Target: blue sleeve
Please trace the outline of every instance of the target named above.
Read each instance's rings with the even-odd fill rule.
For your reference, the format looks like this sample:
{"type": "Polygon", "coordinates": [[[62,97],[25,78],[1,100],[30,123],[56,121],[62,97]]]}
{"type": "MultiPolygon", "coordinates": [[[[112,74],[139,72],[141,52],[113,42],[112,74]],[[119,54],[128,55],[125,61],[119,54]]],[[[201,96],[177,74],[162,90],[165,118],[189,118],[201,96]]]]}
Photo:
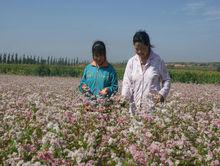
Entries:
{"type": "Polygon", "coordinates": [[[82,78],[80,82],[79,88],[80,92],[83,92],[82,85],[85,84],[86,84],[86,78],[87,68],[86,66],[83,72],[82,78]]]}
{"type": "Polygon", "coordinates": [[[118,92],[118,80],[116,71],[113,69],[112,68],[111,78],[110,82],[111,80],[111,84],[108,88],[109,92],[108,91],[109,95],[111,95],[117,92],[118,92]]]}

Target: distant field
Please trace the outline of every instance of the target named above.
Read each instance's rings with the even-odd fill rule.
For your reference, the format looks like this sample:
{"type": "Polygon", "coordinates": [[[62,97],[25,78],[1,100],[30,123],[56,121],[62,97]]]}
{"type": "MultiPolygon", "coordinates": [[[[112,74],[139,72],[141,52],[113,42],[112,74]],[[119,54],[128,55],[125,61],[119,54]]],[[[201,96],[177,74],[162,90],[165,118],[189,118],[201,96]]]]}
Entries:
{"type": "MultiPolygon", "coordinates": [[[[25,75],[44,76],[62,76],[81,77],[85,64],[72,66],[59,65],[31,64],[0,64],[0,73],[5,74],[25,75]]],[[[219,72],[217,67],[197,66],[186,66],[176,67],[168,65],[168,69],[172,79],[172,82],[193,83],[211,83],[220,84],[220,72],[219,72]]],[[[124,71],[125,69],[125,65],[119,64],[114,64],[114,66],[117,72],[119,79],[123,78],[124,71]]]]}

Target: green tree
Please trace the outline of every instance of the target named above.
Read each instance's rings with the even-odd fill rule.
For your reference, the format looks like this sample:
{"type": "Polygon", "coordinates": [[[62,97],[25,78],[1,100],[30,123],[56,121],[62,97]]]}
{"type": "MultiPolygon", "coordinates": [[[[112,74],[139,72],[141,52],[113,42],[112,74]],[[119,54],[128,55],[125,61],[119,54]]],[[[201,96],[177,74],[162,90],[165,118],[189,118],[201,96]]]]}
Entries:
{"type": "Polygon", "coordinates": [[[26,64],[27,62],[26,61],[26,57],[24,53],[23,55],[22,64],[26,64]]]}
{"type": "Polygon", "coordinates": [[[42,76],[49,76],[51,72],[49,66],[44,64],[41,64],[36,70],[37,75],[42,76]]]}
{"type": "Polygon", "coordinates": [[[4,53],[3,58],[3,63],[6,63],[7,61],[7,55],[8,54],[4,53]]]}
{"type": "Polygon", "coordinates": [[[18,55],[19,54],[15,53],[15,64],[19,63],[18,62],[18,55]]]}
{"type": "Polygon", "coordinates": [[[10,52],[7,57],[7,64],[10,64],[11,62],[11,57],[10,52]]]}

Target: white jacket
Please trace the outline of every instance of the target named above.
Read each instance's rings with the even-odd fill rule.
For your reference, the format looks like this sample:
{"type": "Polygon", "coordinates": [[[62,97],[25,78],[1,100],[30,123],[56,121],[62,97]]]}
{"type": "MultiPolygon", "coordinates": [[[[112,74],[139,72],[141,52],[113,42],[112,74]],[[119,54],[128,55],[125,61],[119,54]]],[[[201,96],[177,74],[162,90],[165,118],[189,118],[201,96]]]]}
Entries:
{"type": "Polygon", "coordinates": [[[141,65],[140,60],[137,54],[130,58],[126,66],[126,67],[123,79],[122,88],[122,95],[130,100],[131,101],[129,102],[134,104],[132,110],[133,111],[141,105],[143,101],[143,98],[147,97],[148,94],[152,92],[157,92],[163,96],[164,98],[168,95],[170,87],[170,77],[165,65],[164,61],[156,54],[152,51],[151,51],[150,55],[145,65],[143,71],[141,65]],[[162,82],[162,87],[161,85],[162,82]]]}

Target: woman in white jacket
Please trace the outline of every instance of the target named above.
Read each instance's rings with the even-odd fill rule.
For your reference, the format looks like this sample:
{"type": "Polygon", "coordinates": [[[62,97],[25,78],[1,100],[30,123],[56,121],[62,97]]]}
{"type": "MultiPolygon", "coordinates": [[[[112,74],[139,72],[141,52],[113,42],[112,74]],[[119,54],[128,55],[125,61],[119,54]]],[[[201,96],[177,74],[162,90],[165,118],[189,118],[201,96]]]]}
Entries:
{"type": "Polygon", "coordinates": [[[160,56],[154,53],[151,48],[152,48],[148,34],[144,31],[137,31],[133,37],[133,43],[136,54],[131,58],[129,60],[126,67],[123,79],[122,90],[122,96],[129,100],[130,104],[130,111],[135,112],[135,110],[142,108],[146,100],[150,94],[154,93],[154,104],[164,101],[169,92],[170,86],[170,77],[165,65],[164,61],[160,57],[160,56]]]}

